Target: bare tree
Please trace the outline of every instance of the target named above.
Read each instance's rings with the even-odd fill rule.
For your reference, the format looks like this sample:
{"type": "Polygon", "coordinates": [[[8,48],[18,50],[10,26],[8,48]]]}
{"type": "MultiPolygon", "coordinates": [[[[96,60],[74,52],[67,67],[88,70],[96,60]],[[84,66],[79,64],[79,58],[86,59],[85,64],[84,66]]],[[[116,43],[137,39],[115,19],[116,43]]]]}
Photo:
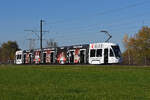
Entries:
{"type": "Polygon", "coordinates": [[[52,39],[48,39],[50,40],[46,40],[46,47],[57,47],[58,46],[57,42],[52,39]]]}

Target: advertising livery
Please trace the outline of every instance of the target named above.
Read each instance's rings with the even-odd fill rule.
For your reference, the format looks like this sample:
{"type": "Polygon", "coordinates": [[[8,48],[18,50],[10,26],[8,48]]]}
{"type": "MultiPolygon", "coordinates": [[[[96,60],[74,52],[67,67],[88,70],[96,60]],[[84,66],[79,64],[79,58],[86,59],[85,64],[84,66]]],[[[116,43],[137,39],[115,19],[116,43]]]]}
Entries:
{"type": "Polygon", "coordinates": [[[91,44],[77,45],[60,47],[50,48],[46,48],[42,50],[38,49],[34,50],[32,50],[16,51],[16,56],[15,63],[18,64],[113,64],[120,63],[122,60],[121,53],[120,49],[118,45],[114,43],[93,43],[91,44]]]}

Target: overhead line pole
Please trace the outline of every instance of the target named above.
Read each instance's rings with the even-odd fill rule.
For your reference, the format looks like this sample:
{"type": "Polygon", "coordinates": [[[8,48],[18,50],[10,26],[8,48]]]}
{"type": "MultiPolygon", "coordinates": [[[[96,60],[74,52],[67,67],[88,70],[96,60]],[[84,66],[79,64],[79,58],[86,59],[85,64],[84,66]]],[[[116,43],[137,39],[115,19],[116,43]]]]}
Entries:
{"type": "Polygon", "coordinates": [[[30,31],[34,33],[35,33],[35,34],[38,38],[39,41],[40,39],[40,47],[41,53],[40,55],[41,61],[40,61],[42,64],[43,60],[43,32],[50,32],[48,31],[43,31],[43,22],[45,22],[45,21],[41,19],[40,22],[40,31],[37,31],[38,32],[40,32],[39,36],[36,32],[36,31],[32,30],[23,30],[26,31],[30,31]]]}
{"type": "Polygon", "coordinates": [[[43,33],[42,35],[43,31],[42,29],[42,25],[44,21],[44,20],[41,19],[40,22],[40,43],[41,55],[41,64],[43,61],[43,52],[42,41],[43,33]]]}
{"type": "Polygon", "coordinates": [[[43,30],[42,29],[42,25],[44,21],[44,20],[41,19],[40,22],[40,47],[42,51],[42,36],[43,30]]]}

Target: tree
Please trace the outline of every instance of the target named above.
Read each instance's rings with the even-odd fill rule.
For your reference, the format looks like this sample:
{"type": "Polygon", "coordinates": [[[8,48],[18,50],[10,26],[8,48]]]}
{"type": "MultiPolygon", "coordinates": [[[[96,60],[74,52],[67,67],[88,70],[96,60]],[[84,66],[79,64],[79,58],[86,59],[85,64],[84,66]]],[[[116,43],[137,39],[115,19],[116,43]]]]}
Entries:
{"type": "Polygon", "coordinates": [[[150,64],[149,61],[150,63],[150,28],[145,26],[144,27],[143,26],[141,30],[138,30],[140,31],[136,34],[135,35],[135,36],[129,38],[126,34],[124,37],[123,42],[126,49],[124,53],[123,52],[123,57],[126,64],[146,64],[144,65],[150,64]]]}
{"type": "Polygon", "coordinates": [[[1,52],[0,53],[2,62],[5,63],[9,61],[7,60],[14,60],[15,54],[15,52],[19,49],[18,45],[16,41],[8,41],[7,43],[3,43],[1,47],[1,52]]]}
{"type": "Polygon", "coordinates": [[[58,46],[57,42],[56,42],[52,39],[50,39],[46,41],[46,47],[57,47],[58,46]]]}

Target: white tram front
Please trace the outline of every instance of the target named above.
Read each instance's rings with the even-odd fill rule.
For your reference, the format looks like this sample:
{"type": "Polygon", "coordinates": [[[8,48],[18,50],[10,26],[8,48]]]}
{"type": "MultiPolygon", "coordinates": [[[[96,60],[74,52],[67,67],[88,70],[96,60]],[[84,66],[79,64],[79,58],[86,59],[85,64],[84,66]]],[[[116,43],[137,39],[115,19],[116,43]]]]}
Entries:
{"type": "Polygon", "coordinates": [[[22,64],[23,62],[23,51],[19,50],[21,51],[16,51],[15,58],[15,64],[22,64]]]}
{"type": "Polygon", "coordinates": [[[120,63],[122,61],[120,49],[118,45],[113,43],[92,43],[94,44],[90,44],[89,47],[89,64],[111,64],[120,63]]]}

